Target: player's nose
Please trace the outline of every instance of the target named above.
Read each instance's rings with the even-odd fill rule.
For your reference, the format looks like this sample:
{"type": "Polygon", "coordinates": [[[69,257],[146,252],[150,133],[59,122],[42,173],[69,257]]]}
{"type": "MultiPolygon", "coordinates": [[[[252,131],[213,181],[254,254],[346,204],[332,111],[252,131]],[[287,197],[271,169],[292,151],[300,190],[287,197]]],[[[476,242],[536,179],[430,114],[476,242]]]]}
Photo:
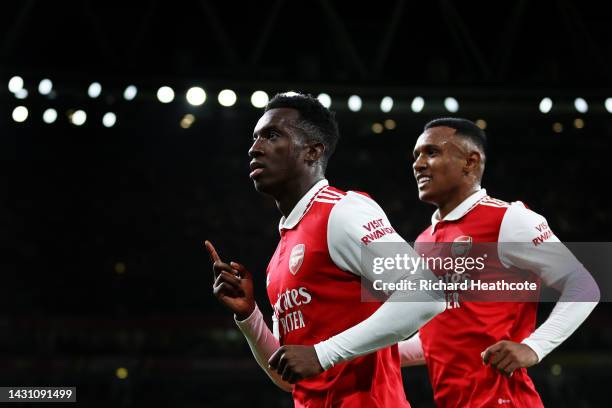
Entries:
{"type": "Polygon", "coordinates": [[[255,139],[252,145],[248,151],[248,156],[251,158],[259,157],[259,156],[263,155],[263,149],[261,143],[261,138],[257,137],[259,138],[255,139]]]}
{"type": "Polygon", "coordinates": [[[419,155],[415,161],[414,161],[412,166],[415,174],[420,171],[424,170],[426,167],[426,161],[420,157],[423,157],[419,155]]]}

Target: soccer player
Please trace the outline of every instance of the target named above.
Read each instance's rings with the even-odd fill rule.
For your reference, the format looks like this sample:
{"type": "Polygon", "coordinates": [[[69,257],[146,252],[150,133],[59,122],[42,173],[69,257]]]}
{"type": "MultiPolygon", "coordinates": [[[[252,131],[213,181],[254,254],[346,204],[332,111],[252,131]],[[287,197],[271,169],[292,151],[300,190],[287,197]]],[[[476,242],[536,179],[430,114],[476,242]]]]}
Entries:
{"type": "Polygon", "coordinates": [[[435,402],[440,407],[542,407],[542,402],[526,370],[541,360],[575,331],[591,312],[599,299],[599,290],[590,275],[551,231],[544,217],[530,210],[521,202],[509,203],[490,197],[480,185],[486,161],[486,140],[484,132],[471,121],[455,118],[440,118],[427,123],[415,146],[413,168],[420,200],[437,206],[430,225],[417,239],[416,249],[440,242],[471,244],[494,242],[498,257],[487,258],[485,274],[507,276],[520,273],[534,273],[536,279],[561,291],[561,299],[580,299],[589,301],[557,303],[546,321],[535,330],[537,301],[495,302],[461,301],[459,297],[447,293],[447,310],[434,318],[414,336],[399,345],[403,366],[426,363],[433,388],[435,402]]]}
{"type": "MultiPolygon", "coordinates": [[[[252,146],[249,151],[251,178],[257,191],[273,197],[282,216],[279,225],[280,240],[267,268],[266,284],[269,300],[274,310],[272,331],[268,328],[253,297],[253,279],[245,267],[235,262],[224,263],[209,242],[205,242],[214,262],[213,269],[216,277],[213,287],[215,296],[234,313],[237,325],[243,333],[258,363],[280,388],[293,392],[295,407],[408,407],[401,378],[400,360],[396,343],[410,335],[444,308],[444,302],[393,302],[394,292],[385,303],[361,301],[361,278],[375,279],[371,269],[361,264],[361,249],[370,249],[375,242],[404,242],[391,226],[382,209],[367,195],[355,192],[345,192],[330,186],[324,176],[326,166],[339,138],[338,126],[332,113],[311,96],[300,94],[278,94],[270,101],[254,129],[252,146]]],[[[417,279],[421,272],[407,277],[417,279]]]]}

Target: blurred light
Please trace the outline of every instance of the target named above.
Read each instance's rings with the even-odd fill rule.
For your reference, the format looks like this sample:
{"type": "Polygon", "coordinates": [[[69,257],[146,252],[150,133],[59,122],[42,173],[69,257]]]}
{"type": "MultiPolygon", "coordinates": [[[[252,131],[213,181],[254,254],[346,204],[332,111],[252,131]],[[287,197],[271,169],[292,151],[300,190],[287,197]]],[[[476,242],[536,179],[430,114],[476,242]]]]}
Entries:
{"type": "Polygon", "coordinates": [[[281,94],[284,96],[289,97],[293,97],[298,95],[300,94],[294,91],[288,91],[284,93],[281,94]]]}
{"type": "Polygon", "coordinates": [[[605,106],[606,110],[610,113],[612,113],[612,98],[607,98],[605,101],[605,106]]]}
{"type": "Polygon", "coordinates": [[[579,97],[575,99],[574,104],[576,110],[581,113],[586,113],[588,110],[588,104],[585,99],[579,97]]]}
{"type": "Polygon", "coordinates": [[[23,122],[27,119],[28,115],[28,109],[24,106],[16,106],[12,112],[12,117],[15,122],[23,122]]]}
{"type": "Polygon", "coordinates": [[[389,130],[392,130],[396,128],[396,122],[392,119],[386,119],[384,123],[385,128],[389,130]]]}
{"type": "Polygon", "coordinates": [[[332,100],[331,102],[331,98],[328,94],[324,93],[320,93],[317,98],[322,105],[327,108],[328,108],[331,106],[332,100]]]}
{"type": "Polygon", "coordinates": [[[28,92],[25,88],[21,88],[14,93],[15,98],[20,99],[26,99],[29,93],[28,92]]]}
{"type": "Polygon", "coordinates": [[[550,98],[546,97],[540,101],[539,108],[540,112],[545,114],[550,112],[552,108],[553,104],[552,100],[550,98]]]}
{"type": "Polygon", "coordinates": [[[574,121],[574,127],[577,129],[582,129],[584,126],[584,120],[580,118],[576,118],[574,121]]]}
{"type": "Polygon", "coordinates": [[[126,272],[126,267],[125,263],[121,262],[117,262],[114,266],[115,273],[120,274],[122,274],[126,272]]]}
{"type": "Polygon", "coordinates": [[[459,107],[459,103],[458,102],[455,98],[451,97],[447,97],[444,101],[444,105],[447,110],[448,111],[453,113],[458,111],[459,107]]]}
{"type": "Polygon", "coordinates": [[[187,91],[186,96],[188,103],[194,106],[199,106],[203,104],[206,100],[207,95],[204,89],[200,87],[192,87],[187,91]]]}
{"type": "Polygon", "coordinates": [[[384,129],[382,124],[378,123],[374,123],[372,126],[372,130],[375,134],[379,134],[383,132],[384,129]]]}
{"type": "Polygon", "coordinates": [[[413,99],[413,100],[411,104],[411,110],[416,113],[418,113],[422,111],[424,107],[425,103],[424,99],[422,97],[418,96],[413,99]]]}
{"type": "Polygon", "coordinates": [[[133,85],[130,85],[126,87],[123,94],[124,99],[130,101],[128,100],[132,100],[136,97],[137,93],[137,87],[133,85]]]}
{"type": "Polygon", "coordinates": [[[194,123],[195,119],[194,115],[190,114],[186,114],[181,120],[180,125],[183,129],[186,129],[190,127],[194,123]]]}
{"type": "Polygon", "coordinates": [[[54,123],[58,115],[56,110],[52,108],[49,108],[44,111],[43,116],[43,121],[48,124],[54,123]]]}
{"type": "Polygon", "coordinates": [[[8,88],[10,92],[14,93],[18,91],[23,88],[24,84],[24,82],[22,78],[18,76],[14,76],[9,80],[8,84],[8,88]]]}
{"type": "Polygon", "coordinates": [[[157,93],[157,97],[160,102],[165,103],[169,103],[173,101],[175,96],[174,93],[173,89],[167,86],[163,86],[158,89],[157,93]]]}
{"type": "Polygon", "coordinates": [[[351,95],[348,100],[348,106],[351,111],[356,112],[360,110],[362,106],[362,101],[360,97],[356,95],[351,95]]]}
{"type": "Polygon", "coordinates": [[[38,92],[43,95],[47,95],[52,91],[53,85],[52,81],[49,79],[42,79],[39,83],[38,88],[38,92]]]}
{"type": "Polygon", "coordinates": [[[89,97],[93,98],[97,98],[101,93],[102,89],[101,84],[97,82],[94,82],[90,84],[90,85],[87,92],[89,97]]]}
{"type": "Polygon", "coordinates": [[[380,104],[380,108],[382,112],[387,113],[391,111],[393,107],[394,102],[392,98],[387,96],[382,99],[380,104]]]}
{"type": "Polygon", "coordinates": [[[561,123],[557,122],[556,121],[553,125],[553,131],[556,133],[561,133],[563,130],[563,125],[561,123]]]}
{"type": "Polygon", "coordinates": [[[487,122],[483,119],[478,119],[475,123],[480,129],[485,130],[487,126],[487,122]]]}
{"type": "Polygon", "coordinates": [[[562,369],[561,365],[557,364],[553,364],[551,367],[551,374],[554,376],[558,376],[562,373],[562,369]]]}
{"type": "Polygon", "coordinates": [[[116,117],[115,113],[111,112],[106,112],[108,113],[105,113],[102,119],[102,122],[105,127],[109,128],[115,125],[116,121],[116,117]]]}
{"type": "Polygon", "coordinates": [[[82,110],[77,110],[70,115],[70,119],[71,123],[77,126],[79,126],[83,125],[86,121],[87,117],[86,113],[82,110]]]}
{"type": "Polygon", "coordinates": [[[253,106],[257,108],[261,108],[265,107],[269,100],[269,97],[267,93],[263,91],[259,90],[252,93],[251,98],[251,102],[253,106]]]}
{"type": "MultiPolygon", "coordinates": [[[[218,101],[222,106],[229,107],[233,106],[236,102],[237,101],[237,97],[235,92],[229,89],[223,89],[218,95],[218,101]]],[[[288,94],[290,93],[286,93],[286,95],[288,94]]]]}
{"type": "Polygon", "coordinates": [[[126,368],[122,367],[116,369],[116,377],[123,380],[124,378],[125,380],[128,376],[128,371],[126,368]]]}

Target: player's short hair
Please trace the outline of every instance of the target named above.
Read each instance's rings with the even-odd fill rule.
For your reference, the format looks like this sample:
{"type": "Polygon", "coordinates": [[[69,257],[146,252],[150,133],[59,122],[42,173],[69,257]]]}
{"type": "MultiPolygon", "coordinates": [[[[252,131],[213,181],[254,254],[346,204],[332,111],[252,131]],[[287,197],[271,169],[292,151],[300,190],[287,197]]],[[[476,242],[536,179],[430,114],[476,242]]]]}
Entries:
{"type": "Polygon", "coordinates": [[[276,94],[268,103],[265,108],[265,111],[278,108],[289,108],[297,110],[300,115],[300,121],[298,125],[304,132],[309,140],[314,140],[321,143],[326,147],[322,159],[323,170],[325,170],[328,161],[335,150],[337,144],[340,137],[338,124],[335,118],[335,112],[331,111],[320,103],[317,98],[312,95],[292,92],[276,94]]]}
{"type": "Polygon", "coordinates": [[[472,121],[462,118],[445,117],[432,120],[425,125],[424,131],[436,127],[443,127],[441,126],[452,128],[456,130],[455,134],[470,140],[480,149],[482,150],[482,154],[486,156],[487,144],[487,138],[485,132],[472,121]]]}

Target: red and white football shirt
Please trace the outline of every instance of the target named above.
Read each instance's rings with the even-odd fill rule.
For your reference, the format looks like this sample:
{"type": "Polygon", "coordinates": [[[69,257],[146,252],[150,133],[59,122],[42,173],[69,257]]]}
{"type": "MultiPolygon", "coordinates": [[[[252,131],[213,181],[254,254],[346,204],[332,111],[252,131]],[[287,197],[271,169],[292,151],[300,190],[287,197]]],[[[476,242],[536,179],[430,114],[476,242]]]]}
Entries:
{"type": "MultiPolygon", "coordinates": [[[[419,334],[433,389],[435,402],[440,407],[521,407],[530,408],[544,406],[525,368],[517,369],[510,378],[483,364],[480,354],[483,350],[501,340],[523,341],[535,330],[537,302],[458,302],[450,300],[447,305],[447,310],[437,316],[419,330],[419,334]]],[[[508,273],[508,269],[521,273],[543,258],[538,256],[538,251],[546,251],[538,246],[538,242],[558,242],[543,217],[529,210],[520,201],[510,204],[490,197],[481,188],[441,220],[437,211],[432,218],[432,225],[419,235],[415,248],[419,254],[430,243],[450,243],[467,240],[474,243],[515,242],[534,243],[523,253],[515,253],[519,247],[497,245],[497,254],[488,258],[486,262],[486,273],[508,273]]],[[[539,275],[534,280],[547,277],[539,275]]]]}
{"type": "MultiPolygon", "coordinates": [[[[367,273],[360,264],[363,240],[397,242],[404,241],[392,228],[382,209],[366,195],[354,192],[344,192],[329,186],[324,179],[314,186],[298,203],[287,218],[280,219],[280,240],[267,269],[267,293],[274,310],[274,331],[282,344],[315,345],[365,320],[381,306],[379,302],[361,302],[361,277],[367,273]]],[[[299,381],[293,388],[295,407],[409,407],[403,388],[397,344],[334,366],[315,377],[299,381]]]]}

